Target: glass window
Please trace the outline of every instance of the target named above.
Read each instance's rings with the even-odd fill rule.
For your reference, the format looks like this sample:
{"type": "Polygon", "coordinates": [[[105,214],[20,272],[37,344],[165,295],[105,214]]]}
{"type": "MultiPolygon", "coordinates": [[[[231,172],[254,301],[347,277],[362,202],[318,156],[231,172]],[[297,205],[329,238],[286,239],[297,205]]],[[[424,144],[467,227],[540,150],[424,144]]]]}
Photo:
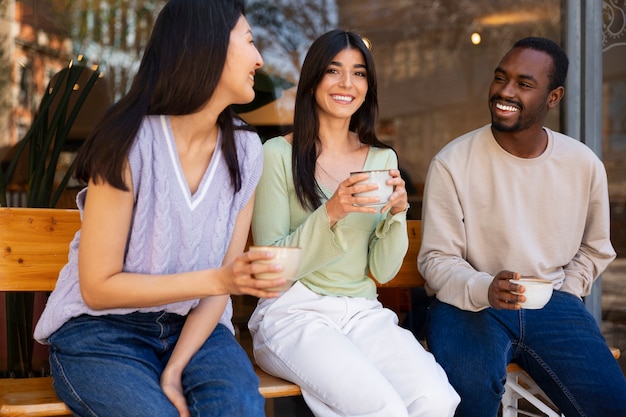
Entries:
{"type": "MultiPolygon", "coordinates": [[[[626,278],[626,59],[626,1],[604,1],[603,2],[603,85],[602,122],[603,132],[602,145],[603,160],[607,171],[611,208],[611,237],[618,256],[603,275],[602,309],[603,331],[609,344],[620,348],[622,352],[626,351],[626,278]]],[[[621,359],[622,369],[626,369],[626,360],[621,359]]]]}

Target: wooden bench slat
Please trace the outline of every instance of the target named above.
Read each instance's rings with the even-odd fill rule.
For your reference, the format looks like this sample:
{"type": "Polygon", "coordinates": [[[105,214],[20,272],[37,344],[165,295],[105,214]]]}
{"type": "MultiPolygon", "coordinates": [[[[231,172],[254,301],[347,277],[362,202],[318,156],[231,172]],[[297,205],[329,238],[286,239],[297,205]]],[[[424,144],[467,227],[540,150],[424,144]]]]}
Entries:
{"type": "Polygon", "coordinates": [[[6,417],[23,416],[66,416],[72,414],[65,404],[58,399],[54,391],[51,377],[39,377],[37,378],[22,378],[18,379],[6,378],[0,379],[0,416],[6,417]]]}
{"type": "MultiPolygon", "coordinates": [[[[71,415],[70,411],[64,403],[59,400],[55,394],[51,377],[40,377],[36,378],[22,378],[18,379],[0,378],[0,416],[4,417],[23,416],[62,416],[71,415]]],[[[267,399],[301,395],[300,386],[268,374],[255,365],[255,371],[260,379],[259,392],[267,399]]]]}
{"type": "Polygon", "coordinates": [[[259,392],[267,399],[302,395],[301,394],[301,390],[298,385],[266,373],[255,364],[254,367],[256,373],[260,380],[259,392]]]}
{"type": "Polygon", "coordinates": [[[52,291],[58,278],[59,271],[68,261],[69,244],[81,223],[78,210],[62,209],[0,208],[0,241],[2,245],[2,256],[0,256],[0,291],[52,291]]]}
{"type": "Polygon", "coordinates": [[[394,278],[387,283],[383,284],[376,282],[377,286],[381,288],[404,288],[423,287],[425,282],[417,267],[417,258],[421,243],[421,221],[417,220],[407,220],[407,230],[409,241],[409,246],[403,262],[400,269],[394,278]]]}
{"type": "Polygon", "coordinates": [[[620,358],[621,354],[621,353],[620,349],[614,347],[610,347],[611,351],[613,355],[616,360],[620,358]]]}

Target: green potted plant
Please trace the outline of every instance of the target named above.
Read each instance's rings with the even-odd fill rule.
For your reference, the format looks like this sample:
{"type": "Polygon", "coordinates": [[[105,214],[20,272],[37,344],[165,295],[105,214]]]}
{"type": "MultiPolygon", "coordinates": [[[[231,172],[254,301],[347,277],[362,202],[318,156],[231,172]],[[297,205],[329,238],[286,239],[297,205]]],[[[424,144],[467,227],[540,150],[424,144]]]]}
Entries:
{"type": "MultiPolygon", "coordinates": [[[[70,131],[88,95],[100,77],[100,72],[97,67],[87,68],[79,61],[78,65],[70,64],[53,77],[44,94],[37,112],[27,133],[14,149],[13,153],[6,166],[0,166],[0,205],[7,207],[6,191],[13,178],[19,164],[26,164],[26,206],[31,207],[45,207],[54,208],[72,176],[74,168],[73,162],[59,181],[55,181],[59,159],[66,146],[70,131]]],[[[32,332],[34,293],[6,293],[7,345],[7,370],[11,376],[27,376],[31,373],[33,346],[32,332]]]]}

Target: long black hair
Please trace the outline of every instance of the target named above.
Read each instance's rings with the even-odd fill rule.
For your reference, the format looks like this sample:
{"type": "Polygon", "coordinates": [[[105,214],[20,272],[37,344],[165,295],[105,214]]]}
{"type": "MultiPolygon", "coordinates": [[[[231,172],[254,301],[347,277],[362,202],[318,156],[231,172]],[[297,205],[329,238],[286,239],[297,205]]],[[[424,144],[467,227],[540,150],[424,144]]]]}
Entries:
{"type": "Polygon", "coordinates": [[[357,133],[359,139],[362,143],[372,146],[384,148],[390,148],[378,139],[375,133],[375,124],[378,111],[376,72],[372,55],[361,37],[354,32],[339,30],[333,30],[321,36],[313,42],[304,60],[295,100],[292,157],[292,166],[295,190],[301,205],[306,208],[313,210],[321,205],[322,192],[319,185],[315,179],[315,169],[318,152],[316,145],[319,140],[318,132],[319,128],[319,121],[314,93],[325,74],[334,57],[343,50],[349,48],[357,49],[362,53],[366,66],[368,89],[364,102],[351,118],[349,129],[357,133]]]}
{"type": "MultiPolygon", "coordinates": [[[[211,98],[220,79],[226,60],[231,31],[244,13],[244,3],[238,0],[170,0],[159,13],[139,68],[128,93],[108,110],[93,130],[80,150],[77,157],[76,178],[81,181],[106,182],[119,189],[128,191],[123,179],[123,174],[129,151],[145,115],[184,115],[196,112],[211,98]]],[[[222,148],[235,192],[242,188],[233,131],[241,126],[233,121],[236,117],[228,106],[218,117],[217,121],[222,131],[222,148]]]]}

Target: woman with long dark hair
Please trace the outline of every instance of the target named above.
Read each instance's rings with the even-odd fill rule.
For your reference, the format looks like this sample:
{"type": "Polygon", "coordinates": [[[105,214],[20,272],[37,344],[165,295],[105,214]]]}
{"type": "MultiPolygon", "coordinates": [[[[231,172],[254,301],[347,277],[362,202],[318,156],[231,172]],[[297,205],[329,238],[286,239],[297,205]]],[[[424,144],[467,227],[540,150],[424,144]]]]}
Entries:
{"type": "Polygon", "coordinates": [[[130,91],[104,115],[78,154],[77,177],[89,184],[76,198],[84,222],[71,244],[69,260],[35,330],[36,340],[50,344],[51,367],[56,392],[76,416],[263,416],[264,402],[258,391],[258,380],[245,353],[234,337],[230,293],[272,297],[278,294],[264,290],[285,280],[262,281],[252,278],[254,272],[277,270],[272,266],[252,265],[253,260],[270,257],[265,254],[242,254],[250,227],[255,189],[262,170],[262,151],[259,137],[231,112],[229,105],[248,103],[254,98],[254,73],[263,64],[244,14],[243,3],[237,0],[170,0],[160,13],[130,91]]]}
{"type": "Polygon", "coordinates": [[[316,416],[437,417],[452,416],[459,400],[442,369],[409,331],[398,326],[398,317],[377,300],[376,285],[368,276],[368,270],[381,284],[392,279],[399,269],[408,247],[406,223],[407,195],[397,164],[397,154],[377,139],[375,132],[377,109],[377,85],[373,58],[362,40],[356,33],[334,30],[323,35],[312,44],[304,61],[296,97],[293,133],[269,140],[264,144],[265,166],[257,190],[252,225],[255,244],[302,247],[302,259],[295,284],[277,299],[261,299],[249,323],[257,363],[268,372],[301,385],[305,401],[316,416]],[[387,183],[395,188],[388,202],[380,202],[377,197],[364,197],[357,194],[377,187],[360,183],[368,174],[350,175],[354,171],[389,170],[387,183]]]}

